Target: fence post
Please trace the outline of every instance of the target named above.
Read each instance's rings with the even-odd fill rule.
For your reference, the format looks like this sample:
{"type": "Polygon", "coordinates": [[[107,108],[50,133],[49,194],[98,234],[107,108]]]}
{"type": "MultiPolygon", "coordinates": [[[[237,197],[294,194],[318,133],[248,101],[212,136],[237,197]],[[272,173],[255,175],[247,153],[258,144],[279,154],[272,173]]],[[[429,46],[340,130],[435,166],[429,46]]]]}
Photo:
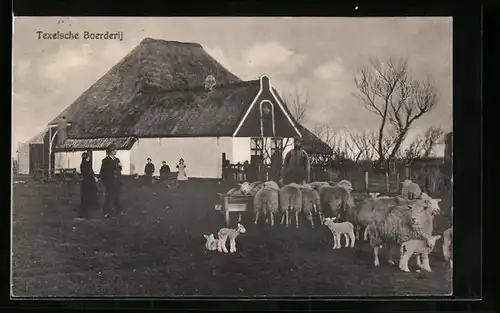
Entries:
{"type": "Polygon", "coordinates": [[[369,180],[368,171],[365,171],[364,175],[365,181],[365,190],[366,192],[370,191],[368,189],[369,183],[368,185],[369,180]]]}
{"type": "Polygon", "coordinates": [[[388,194],[390,192],[389,179],[389,175],[386,171],[385,175],[386,181],[386,190],[388,194]]]}
{"type": "Polygon", "coordinates": [[[396,177],[397,177],[396,183],[397,181],[396,190],[397,191],[399,191],[400,181],[400,174],[398,170],[396,177]]]}

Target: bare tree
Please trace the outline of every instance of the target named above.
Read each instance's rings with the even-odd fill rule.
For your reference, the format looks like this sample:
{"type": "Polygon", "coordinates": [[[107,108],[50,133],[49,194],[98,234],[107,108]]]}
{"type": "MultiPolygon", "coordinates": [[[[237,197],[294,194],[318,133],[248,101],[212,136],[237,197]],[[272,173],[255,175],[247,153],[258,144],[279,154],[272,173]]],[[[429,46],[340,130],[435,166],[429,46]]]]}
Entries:
{"type": "Polygon", "coordinates": [[[301,90],[297,85],[291,91],[283,93],[284,98],[287,105],[294,119],[299,123],[303,122],[306,115],[309,104],[309,90],[306,88],[301,90]]]}
{"type": "Polygon", "coordinates": [[[413,123],[426,113],[433,109],[438,101],[438,93],[436,88],[430,80],[417,80],[410,77],[407,60],[390,58],[385,62],[375,59],[370,60],[369,65],[356,71],[354,75],[354,82],[358,90],[354,95],[366,110],[380,117],[380,123],[377,134],[377,141],[375,148],[380,161],[395,158],[413,123]]]}
{"type": "Polygon", "coordinates": [[[407,163],[411,163],[414,160],[420,158],[428,158],[436,144],[442,139],[444,132],[441,128],[432,126],[426,130],[424,134],[416,137],[405,150],[402,156],[406,161],[407,163]]]}
{"type": "Polygon", "coordinates": [[[365,131],[363,132],[349,132],[349,138],[351,143],[350,148],[353,161],[357,162],[360,160],[373,160],[376,151],[375,147],[377,146],[377,138],[376,133],[365,131]]]}

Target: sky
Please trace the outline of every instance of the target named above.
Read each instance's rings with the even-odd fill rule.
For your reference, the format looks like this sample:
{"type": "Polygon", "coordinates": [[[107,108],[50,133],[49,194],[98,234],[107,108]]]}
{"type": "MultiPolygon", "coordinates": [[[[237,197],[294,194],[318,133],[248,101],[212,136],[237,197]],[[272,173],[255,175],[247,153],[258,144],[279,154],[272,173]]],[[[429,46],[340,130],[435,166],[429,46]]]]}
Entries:
{"type": "Polygon", "coordinates": [[[370,58],[407,58],[412,76],[416,78],[431,77],[440,93],[439,102],[433,110],[418,121],[409,135],[409,140],[417,134],[422,133],[430,126],[439,126],[446,131],[451,131],[452,121],[452,17],[343,18],[335,17],[173,17],[15,17],[13,28],[13,105],[12,128],[13,156],[20,142],[25,142],[42,131],[49,122],[135,47],[146,37],[159,39],[198,43],[225,67],[243,80],[257,79],[262,74],[269,75],[272,84],[285,98],[296,90],[303,95],[308,94],[308,106],[304,125],[312,129],[325,125],[338,130],[346,129],[355,131],[376,130],[379,120],[363,108],[352,94],[356,90],[353,81],[354,70],[367,64],[370,58]],[[82,38],[84,32],[123,32],[123,40],[86,40],[82,38]],[[80,33],[80,39],[64,40],[39,39],[38,31],[50,33],[54,31],[80,33]]]}

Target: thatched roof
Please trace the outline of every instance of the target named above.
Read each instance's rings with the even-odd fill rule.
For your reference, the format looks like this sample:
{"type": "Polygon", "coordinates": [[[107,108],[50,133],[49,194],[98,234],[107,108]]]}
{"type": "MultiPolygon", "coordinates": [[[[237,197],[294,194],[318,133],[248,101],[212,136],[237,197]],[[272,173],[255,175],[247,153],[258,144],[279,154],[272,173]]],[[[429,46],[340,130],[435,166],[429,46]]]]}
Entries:
{"type": "Polygon", "coordinates": [[[203,87],[206,76],[213,75],[219,85],[241,82],[239,78],[231,73],[213,58],[198,44],[159,40],[146,38],[135,48],[87,90],[57,117],[51,122],[55,124],[63,115],[72,125],[68,131],[68,137],[73,138],[128,136],[140,116],[148,110],[150,104],[143,101],[142,93],[160,93],[193,89],[203,87]],[[88,133],[88,126],[99,124],[99,132],[88,133]],[[105,114],[107,119],[99,117],[105,114]]]}
{"type": "Polygon", "coordinates": [[[136,139],[132,137],[125,137],[123,138],[108,138],[86,139],[66,139],[63,144],[56,147],[55,151],[83,151],[91,149],[94,150],[105,150],[108,146],[112,144],[119,150],[130,150],[136,141],[136,139]]]}
{"type": "Polygon", "coordinates": [[[316,154],[331,155],[333,154],[333,150],[328,144],[321,140],[321,139],[308,129],[300,124],[297,123],[297,127],[301,133],[303,137],[303,148],[307,153],[312,154],[316,154]]]}
{"type": "Polygon", "coordinates": [[[44,138],[47,132],[46,128],[45,130],[41,132],[26,142],[24,143],[27,144],[43,144],[44,142],[44,138]]]}

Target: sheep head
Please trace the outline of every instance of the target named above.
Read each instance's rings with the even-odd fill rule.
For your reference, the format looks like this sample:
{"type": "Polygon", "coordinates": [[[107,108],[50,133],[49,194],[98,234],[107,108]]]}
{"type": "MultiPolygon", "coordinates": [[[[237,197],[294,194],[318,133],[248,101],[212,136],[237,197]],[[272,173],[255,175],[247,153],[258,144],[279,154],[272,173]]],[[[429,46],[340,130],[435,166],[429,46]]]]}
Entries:
{"type": "Polygon", "coordinates": [[[205,246],[207,250],[212,251],[216,250],[217,248],[217,241],[214,237],[214,234],[211,234],[207,235],[205,234],[203,235],[206,240],[205,246]]]}
{"type": "Polygon", "coordinates": [[[251,192],[252,188],[251,184],[247,182],[242,182],[244,183],[238,184],[238,185],[242,194],[249,194],[251,192]]]}
{"type": "MultiPolygon", "coordinates": [[[[411,216],[410,220],[411,224],[414,229],[421,229],[426,227],[431,221],[431,220],[436,213],[437,212],[434,206],[427,200],[416,200],[415,203],[408,205],[408,208],[411,209],[411,216]]],[[[432,199],[437,201],[439,199],[432,199]]]]}
{"type": "Polygon", "coordinates": [[[246,229],[245,228],[242,224],[238,223],[236,230],[240,233],[246,233],[246,229]]]}
{"type": "Polygon", "coordinates": [[[377,193],[369,193],[369,197],[370,196],[372,200],[376,200],[380,194],[381,193],[375,192],[377,193]]]}
{"type": "Polygon", "coordinates": [[[441,237],[441,235],[434,235],[436,236],[431,236],[429,239],[429,247],[431,247],[433,249],[435,247],[436,241],[440,239],[441,237]]]}

